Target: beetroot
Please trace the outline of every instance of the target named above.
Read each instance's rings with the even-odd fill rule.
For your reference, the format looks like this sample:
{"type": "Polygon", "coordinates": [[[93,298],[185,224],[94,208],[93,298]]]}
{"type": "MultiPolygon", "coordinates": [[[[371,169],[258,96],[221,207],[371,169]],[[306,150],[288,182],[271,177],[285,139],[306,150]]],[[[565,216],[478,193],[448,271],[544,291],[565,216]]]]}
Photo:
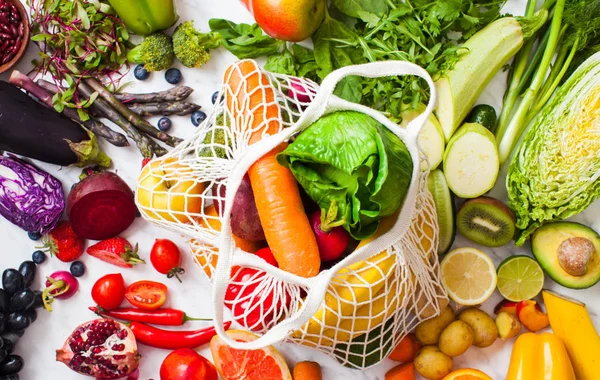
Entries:
{"type": "MultiPolygon", "coordinates": [[[[260,241],[265,240],[265,235],[259,217],[249,177],[246,173],[243,179],[234,198],[231,214],[230,224],[231,224],[232,233],[236,236],[243,239],[253,241],[260,241]]],[[[226,194],[226,186],[223,185],[219,186],[213,186],[212,191],[214,197],[218,197],[224,199],[226,194]]],[[[216,200],[214,203],[215,209],[220,216],[225,202],[216,200]]]]}
{"type": "Polygon", "coordinates": [[[134,200],[134,194],[127,184],[115,173],[106,172],[90,175],[74,186],[68,196],[66,209],[74,231],[81,237],[94,240],[103,240],[116,236],[127,229],[135,219],[136,213],[136,206],[134,200]]]}
{"type": "Polygon", "coordinates": [[[97,319],[85,323],[77,327],[66,341],[62,348],[56,351],[56,360],[64,363],[78,373],[102,379],[118,379],[133,374],[137,370],[141,356],[138,353],[136,341],[132,332],[126,325],[110,319],[97,319]]]}

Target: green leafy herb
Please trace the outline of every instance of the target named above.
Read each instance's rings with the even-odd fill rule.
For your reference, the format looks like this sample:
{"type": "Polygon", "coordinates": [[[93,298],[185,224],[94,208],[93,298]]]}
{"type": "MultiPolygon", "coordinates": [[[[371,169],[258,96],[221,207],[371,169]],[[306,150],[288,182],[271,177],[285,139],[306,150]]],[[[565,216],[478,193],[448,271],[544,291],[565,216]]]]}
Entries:
{"type": "Polygon", "coordinates": [[[209,24],[211,31],[221,34],[224,47],[240,59],[249,58],[253,58],[270,55],[280,51],[285,43],[263,34],[263,32],[257,24],[251,25],[242,23],[237,24],[227,20],[219,19],[210,19],[209,24]]]}

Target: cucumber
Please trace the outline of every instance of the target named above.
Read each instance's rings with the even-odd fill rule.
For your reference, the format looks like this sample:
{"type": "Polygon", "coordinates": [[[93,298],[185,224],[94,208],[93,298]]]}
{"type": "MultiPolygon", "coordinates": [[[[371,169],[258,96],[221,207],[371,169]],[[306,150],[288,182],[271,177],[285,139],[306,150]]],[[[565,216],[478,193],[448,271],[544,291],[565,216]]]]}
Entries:
{"type": "Polygon", "coordinates": [[[448,252],[454,241],[456,234],[456,228],[455,205],[453,197],[447,185],[444,173],[438,169],[430,172],[428,179],[428,188],[433,197],[436,209],[439,231],[438,255],[442,255],[448,252]]]}
{"type": "Polygon", "coordinates": [[[499,173],[500,164],[498,151],[495,142],[495,138],[491,131],[476,123],[466,123],[457,131],[448,143],[444,156],[443,169],[449,187],[453,193],[462,198],[475,198],[486,193],[494,186],[499,173]]]}
{"type": "Polygon", "coordinates": [[[469,114],[466,120],[469,123],[477,123],[482,125],[493,133],[494,133],[497,121],[497,117],[495,109],[491,106],[486,104],[479,104],[474,107],[469,114]]]}
{"type": "MultiPolygon", "coordinates": [[[[442,161],[445,147],[445,137],[440,123],[433,113],[428,119],[419,134],[418,141],[419,146],[425,154],[428,159],[429,167],[430,170],[436,169],[442,161]]],[[[413,110],[402,112],[402,123],[399,125],[404,128],[425,110],[425,105],[421,104],[413,110]]],[[[421,164],[422,171],[428,169],[426,161],[421,164]]]]}

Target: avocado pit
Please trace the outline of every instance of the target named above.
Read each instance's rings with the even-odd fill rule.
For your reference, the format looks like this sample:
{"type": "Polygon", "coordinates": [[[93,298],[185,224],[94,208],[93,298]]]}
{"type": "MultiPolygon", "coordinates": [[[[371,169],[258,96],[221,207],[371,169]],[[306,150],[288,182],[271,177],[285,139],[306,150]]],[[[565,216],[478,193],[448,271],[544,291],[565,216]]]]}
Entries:
{"type": "Polygon", "coordinates": [[[588,264],[590,261],[596,250],[594,244],[588,239],[581,237],[573,237],[563,241],[558,248],[557,253],[560,266],[569,274],[573,276],[582,276],[586,274],[588,270],[588,264]]]}

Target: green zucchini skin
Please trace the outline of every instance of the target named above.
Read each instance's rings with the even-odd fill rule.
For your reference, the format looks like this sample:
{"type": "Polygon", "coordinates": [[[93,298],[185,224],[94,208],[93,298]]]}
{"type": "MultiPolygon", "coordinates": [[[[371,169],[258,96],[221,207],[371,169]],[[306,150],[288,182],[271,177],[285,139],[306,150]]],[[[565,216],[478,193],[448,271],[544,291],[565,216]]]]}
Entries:
{"type": "Polygon", "coordinates": [[[14,86],[4,81],[0,81],[0,150],[11,152],[19,155],[62,166],[72,165],[78,163],[78,157],[71,149],[69,142],[78,143],[90,139],[87,132],[76,123],[65,117],[54,110],[45,107],[14,86]]]}
{"type": "Polygon", "coordinates": [[[472,123],[477,123],[482,125],[489,130],[494,133],[497,122],[497,117],[495,109],[491,106],[486,104],[479,104],[474,107],[470,112],[465,122],[472,123]]]}

